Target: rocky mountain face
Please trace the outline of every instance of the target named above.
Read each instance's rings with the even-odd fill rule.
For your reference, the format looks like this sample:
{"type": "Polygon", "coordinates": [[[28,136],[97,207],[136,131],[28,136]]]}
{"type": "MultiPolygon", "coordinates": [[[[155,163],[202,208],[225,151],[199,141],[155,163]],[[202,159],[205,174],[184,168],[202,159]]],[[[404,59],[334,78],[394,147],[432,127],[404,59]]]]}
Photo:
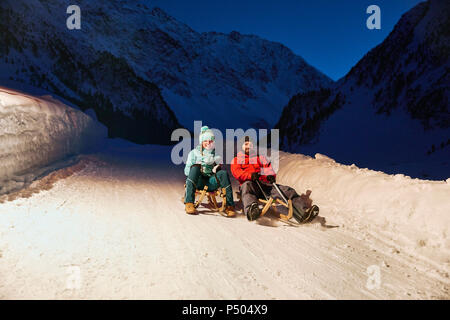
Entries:
{"type": "Polygon", "coordinates": [[[283,111],[282,115],[275,127],[280,128],[281,143],[284,150],[294,151],[327,153],[340,161],[377,167],[381,162],[395,164],[404,161],[413,161],[423,159],[438,150],[443,151],[450,142],[450,112],[449,108],[450,64],[450,2],[440,0],[432,0],[419,4],[403,15],[387,38],[379,45],[367,53],[351,70],[347,75],[330,88],[299,94],[293,97],[283,111]]]}
{"type": "Polygon", "coordinates": [[[171,132],[180,125],[172,111],[162,97],[160,90],[156,85],[136,74],[125,59],[115,56],[109,52],[99,50],[89,43],[77,40],[65,27],[65,10],[53,11],[50,6],[53,1],[5,1],[0,4],[0,31],[4,36],[0,37],[0,52],[1,78],[24,83],[52,92],[66,99],[84,110],[91,108],[95,110],[99,121],[107,125],[110,137],[122,137],[138,143],[168,143],[171,132]],[[58,12],[61,19],[52,19],[58,12]],[[55,21],[63,23],[58,29],[55,21]]]}
{"type": "Polygon", "coordinates": [[[123,137],[139,143],[167,142],[171,131],[180,125],[192,129],[194,120],[203,120],[204,124],[221,129],[229,128],[266,127],[273,126],[281,113],[283,107],[293,94],[330,86],[333,82],[283,45],[265,40],[253,35],[242,35],[237,32],[226,34],[212,32],[198,33],[158,8],[151,8],[141,1],[102,0],[96,1],[81,0],[76,3],[81,8],[81,30],[69,30],[66,25],[68,1],[52,0],[4,0],[0,5],[0,30],[2,34],[0,41],[0,65],[2,72],[0,78],[23,82],[55,93],[84,109],[92,108],[97,112],[99,120],[107,125],[112,136],[123,137]]]}
{"type": "Polygon", "coordinates": [[[391,114],[394,109],[399,108],[403,109],[414,119],[418,119],[425,129],[450,127],[449,98],[450,74],[450,2],[440,0],[432,0],[420,4],[405,14],[385,41],[371,51],[346,75],[344,83],[348,86],[362,87],[369,88],[373,91],[372,104],[378,114],[391,114]]]}

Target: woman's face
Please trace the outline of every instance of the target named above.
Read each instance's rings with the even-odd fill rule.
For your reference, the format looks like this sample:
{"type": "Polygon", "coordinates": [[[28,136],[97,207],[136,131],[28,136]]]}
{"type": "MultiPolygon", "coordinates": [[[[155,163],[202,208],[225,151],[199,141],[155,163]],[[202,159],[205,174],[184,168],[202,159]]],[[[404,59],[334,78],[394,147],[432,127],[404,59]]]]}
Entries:
{"type": "Polygon", "coordinates": [[[212,140],[204,140],[202,143],[202,147],[205,149],[210,150],[214,148],[214,141],[212,140]]]}

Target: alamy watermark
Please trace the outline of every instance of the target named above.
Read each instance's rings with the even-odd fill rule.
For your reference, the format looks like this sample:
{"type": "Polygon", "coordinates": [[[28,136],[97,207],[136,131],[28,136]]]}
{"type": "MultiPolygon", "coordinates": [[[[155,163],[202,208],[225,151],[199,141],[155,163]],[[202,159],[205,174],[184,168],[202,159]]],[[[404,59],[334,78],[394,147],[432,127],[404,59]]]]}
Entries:
{"type": "Polygon", "coordinates": [[[81,270],[79,266],[71,265],[73,266],[67,266],[66,269],[67,278],[66,279],[66,289],[73,290],[77,290],[81,288],[82,284],[81,270]]]}
{"type": "MultiPolygon", "coordinates": [[[[381,30],[381,8],[377,5],[371,5],[366,8],[366,13],[371,15],[366,19],[366,27],[370,30],[375,30],[373,29],[381,30]]],[[[81,8],[77,5],[71,5],[67,7],[66,13],[70,15],[66,21],[66,25],[69,30],[81,30],[81,8]]]]}
{"type": "Polygon", "coordinates": [[[67,18],[66,23],[66,25],[69,30],[75,30],[73,29],[80,30],[81,28],[81,10],[79,6],[77,5],[71,5],[67,7],[66,13],[71,15],[67,18]]]}
{"type": "Polygon", "coordinates": [[[375,5],[371,5],[367,8],[366,13],[368,14],[372,14],[367,18],[366,23],[366,25],[369,30],[380,29],[381,29],[381,10],[379,6],[375,5]]]}
{"type": "Polygon", "coordinates": [[[366,270],[367,276],[368,276],[366,284],[366,288],[370,290],[379,289],[381,284],[381,270],[380,266],[376,265],[370,265],[366,270]]]}
{"type": "MultiPolygon", "coordinates": [[[[218,164],[231,164],[237,152],[242,151],[242,141],[246,135],[254,142],[254,147],[258,154],[267,158],[270,162],[274,171],[277,172],[279,167],[279,129],[273,129],[269,130],[265,129],[255,129],[251,128],[246,130],[240,128],[236,129],[225,129],[225,139],[222,131],[210,127],[213,132],[215,137],[214,145],[216,155],[220,156],[221,159],[218,164]]],[[[178,165],[186,162],[189,153],[192,149],[192,139],[194,139],[194,144],[198,143],[198,139],[202,125],[202,121],[194,121],[194,138],[189,130],[183,128],[179,128],[173,131],[171,137],[171,141],[180,141],[172,148],[171,159],[174,164],[178,165]]],[[[249,160],[252,161],[257,161],[256,157],[249,160]]]]}

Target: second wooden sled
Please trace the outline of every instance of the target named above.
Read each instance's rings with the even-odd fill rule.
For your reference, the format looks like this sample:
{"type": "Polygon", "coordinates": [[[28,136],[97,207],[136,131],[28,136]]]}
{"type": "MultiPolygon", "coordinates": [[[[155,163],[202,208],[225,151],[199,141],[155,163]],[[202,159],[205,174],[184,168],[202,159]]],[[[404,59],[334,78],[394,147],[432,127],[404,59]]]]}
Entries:
{"type": "Polygon", "coordinates": [[[289,198],[288,203],[286,203],[279,199],[275,199],[271,197],[267,200],[262,199],[258,199],[264,206],[262,210],[261,209],[261,213],[260,217],[264,216],[272,206],[273,210],[279,214],[280,218],[283,222],[290,222],[289,220],[292,218],[293,214],[293,209],[292,200],[290,199],[289,198]],[[288,214],[286,215],[280,213],[277,209],[277,205],[281,205],[287,208],[288,210],[288,214]]]}
{"type": "MultiPolygon", "coordinates": [[[[292,225],[300,225],[297,223],[290,220],[293,216],[293,206],[292,201],[290,198],[287,203],[286,203],[280,199],[275,199],[269,196],[268,200],[262,199],[258,199],[258,200],[263,206],[259,218],[263,216],[271,209],[280,216],[277,220],[292,225]],[[288,213],[287,215],[283,214],[277,210],[277,206],[282,206],[287,208],[288,209],[288,213]]],[[[240,192],[236,192],[237,196],[241,201],[241,196],[240,192]]]]}

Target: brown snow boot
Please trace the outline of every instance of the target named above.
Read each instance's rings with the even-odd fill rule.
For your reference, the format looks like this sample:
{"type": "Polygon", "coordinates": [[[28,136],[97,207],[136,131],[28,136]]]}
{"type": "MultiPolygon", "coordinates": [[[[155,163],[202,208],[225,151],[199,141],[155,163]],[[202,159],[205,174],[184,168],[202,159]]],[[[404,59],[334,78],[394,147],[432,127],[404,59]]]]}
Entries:
{"type": "Polygon", "coordinates": [[[196,209],[193,203],[186,203],[185,206],[185,210],[187,214],[194,214],[196,213],[196,209]]]}
{"type": "Polygon", "coordinates": [[[225,210],[225,214],[226,213],[228,217],[234,217],[236,214],[234,206],[227,206],[225,210]]]}

